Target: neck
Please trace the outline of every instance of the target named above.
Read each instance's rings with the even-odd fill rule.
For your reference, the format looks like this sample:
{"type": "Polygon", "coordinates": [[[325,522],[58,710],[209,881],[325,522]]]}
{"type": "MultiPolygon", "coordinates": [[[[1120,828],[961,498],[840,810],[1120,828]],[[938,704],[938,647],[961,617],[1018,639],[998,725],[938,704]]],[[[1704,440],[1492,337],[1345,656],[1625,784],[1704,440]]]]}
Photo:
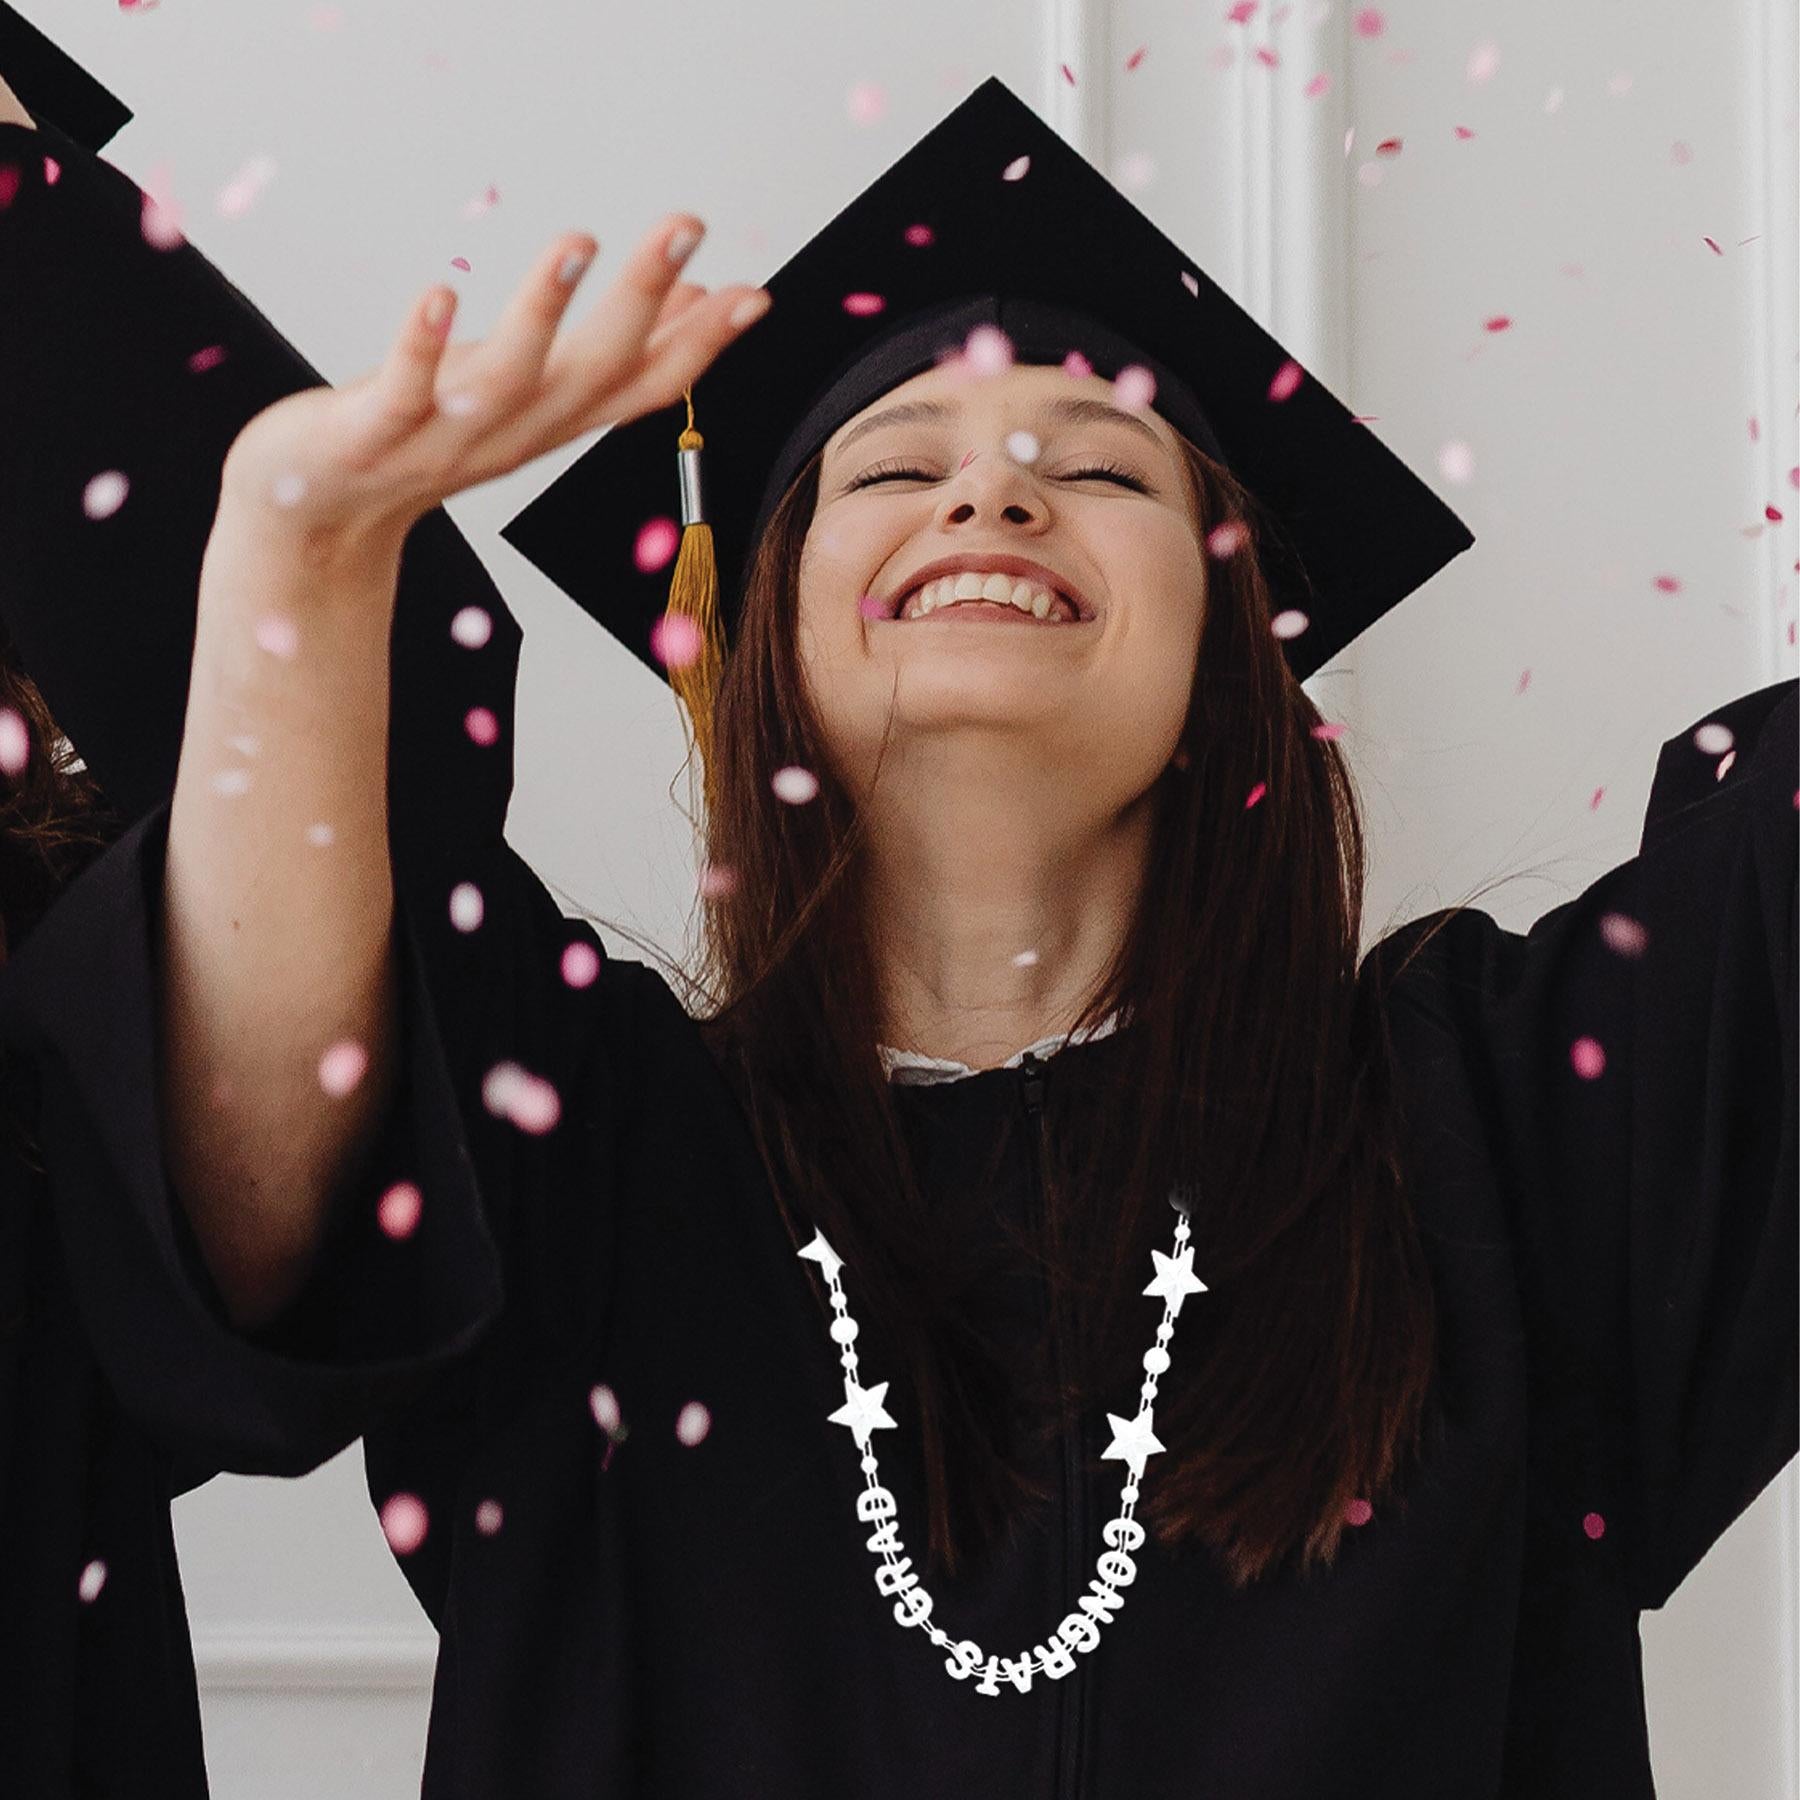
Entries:
{"type": "Polygon", "coordinates": [[[882,780],[870,804],[867,902],[883,1013],[882,1041],[892,1047],[958,1060],[978,1069],[997,1067],[1029,1043],[1068,1031],[1105,977],[1129,929],[1143,880],[1152,814],[1148,795],[1115,817],[1083,817],[1079,798],[1035,767],[1013,781],[993,765],[959,778],[882,780]]]}

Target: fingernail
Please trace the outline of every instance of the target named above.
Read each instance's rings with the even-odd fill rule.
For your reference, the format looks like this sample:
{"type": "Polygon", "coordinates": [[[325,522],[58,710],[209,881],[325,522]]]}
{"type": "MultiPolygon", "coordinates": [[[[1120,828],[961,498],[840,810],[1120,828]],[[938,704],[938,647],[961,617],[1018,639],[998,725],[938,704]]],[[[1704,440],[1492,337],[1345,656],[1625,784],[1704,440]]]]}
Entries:
{"type": "Polygon", "coordinates": [[[704,227],[697,229],[685,225],[671,237],[666,246],[665,254],[672,264],[679,265],[685,261],[704,236],[704,227]]]}
{"type": "Polygon", "coordinates": [[[562,285],[571,287],[577,283],[592,259],[584,252],[571,250],[562,260],[557,271],[557,279],[562,285]]]}
{"type": "Polygon", "coordinates": [[[744,297],[729,313],[729,323],[734,327],[744,327],[761,317],[768,310],[773,298],[765,291],[760,290],[744,297]]]}

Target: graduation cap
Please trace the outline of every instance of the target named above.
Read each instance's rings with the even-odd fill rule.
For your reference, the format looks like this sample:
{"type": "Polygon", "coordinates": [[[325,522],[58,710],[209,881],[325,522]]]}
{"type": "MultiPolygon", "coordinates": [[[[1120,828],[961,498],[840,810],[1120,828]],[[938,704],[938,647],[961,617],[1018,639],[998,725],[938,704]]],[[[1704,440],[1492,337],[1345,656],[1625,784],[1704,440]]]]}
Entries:
{"type": "Polygon", "coordinates": [[[0,75],[34,119],[48,120],[75,142],[92,151],[101,150],[133,116],[128,107],[28,21],[0,0],[0,75]]]}
{"type": "Polygon", "coordinates": [[[1303,628],[1282,643],[1297,676],[1310,674],[1474,541],[1463,522],[1132,203],[997,79],[986,80],[765,282],[773,307],[751,332],[730,342],[681,401],[610,429],[500,534],[670,683],[685,703],[703,752],[710,752],[711,701],[734,634],[744,575],[763,527],[791,481],[842,424],[897,384],[961,350],[976,325],[996,326],[1010,338],[1014,362],[1061,365],[1073,350],[1107,379],[1134,364],[1151,372],[1155,410],[1250,489],[1275,532],[1264,559],[1275,614],[1303,614],[1303,628]],[[672,576],[639,567],[633,550],[645,521],[673,513],[678,497],[683,536],[672,576]],[[701,653],[691,665],[663,667],[650,634],[664,611],[691,616],[701,632],[701,653]]]}

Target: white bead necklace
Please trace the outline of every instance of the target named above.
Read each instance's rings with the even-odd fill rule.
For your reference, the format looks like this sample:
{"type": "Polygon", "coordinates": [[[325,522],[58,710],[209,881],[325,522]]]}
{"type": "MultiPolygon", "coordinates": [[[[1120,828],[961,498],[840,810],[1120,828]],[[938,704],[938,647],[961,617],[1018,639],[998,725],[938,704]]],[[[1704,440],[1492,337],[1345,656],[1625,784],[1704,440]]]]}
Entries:
{"type": "Polygon", "coordinates": [[[1188,1217],[1179,1203],[1173,1203],[1177,1213],[1173,1255],[1152,1250],[1156,1276],[1143,1293],[1164,1298],[1166,1308],[1153,1345],[1142,1358],[1146,1373],[1137,1414],[1131,1420],[1107,1414],[1114,1438],[1102,1457],[1120,1459],[1129,1466],[1119,1514],[1102,1528],[1106,1549],[1097,1560],[1098,1576],[1048,1639],[1015,1659],[985,1654],[973,1640],[955,1641],[932,1620],[933,1598],[921,1586],[896,1532],[894,1495],[880,1484],[872,1432],[897,1424],[882,1406],[888,1382],[860,1386],[854,1341],[860,1329],[849,1313],[839,1274],[843,1263],[820,1231],[798,1255],[819,1264],[829,1284],[835,1316],[829,1331],[839,1345],[847,1400],[829,1419],[850,1428],[859,1448],[866,1487],[855,1503],[859,1521],[875,1526],[866,1546],[881,1559],[874,1575],[879,1592],[895,1599],[894,1618],[903,1627],[924,1627],[934,1645],[949,1651],[944,1671],[958,1682],[976,1677],[976,1693],[998,1695],[1002,1679],[1024,1694],[1038,1671],[1054,1681],[1073,1671],[1075,1654],[1091,1652],[1099,1642],[1099,1630],[1123,1605],[1120,1591],[1137,1577],[1132,1553],[1145,1541],[1145,1530],[1134,1516],[1146,1458],[1165,1449],[1153,1434],[1153,1404],[1160,1376],[1167,1370],[1175,1318],[1187,1296],[1207,1289],[1193,1273],[1188,1217]]]}

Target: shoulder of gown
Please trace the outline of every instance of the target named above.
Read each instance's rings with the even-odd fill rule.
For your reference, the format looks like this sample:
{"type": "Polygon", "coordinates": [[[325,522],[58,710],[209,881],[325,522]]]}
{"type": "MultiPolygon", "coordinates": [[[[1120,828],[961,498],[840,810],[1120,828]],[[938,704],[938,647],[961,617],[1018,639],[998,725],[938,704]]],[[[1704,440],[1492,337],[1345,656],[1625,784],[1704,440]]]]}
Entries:
{"type": "Polygon", "coordinates": [[[1796,682],[1785,681],[1732,701],[1662,746],[1638,854],[1518,933],[1474,907],[1436,911],[1386,936],[1365,964],[1386,997],[1389,1028],[1422,1131],[1474,1136],[1499,1193],[1527,1339],[1558,1377],[1588,1384],[1583,1416],[1604,1420],[1610,1490],[1623,1498],[1623,1573],[1639,1609],[1660,1606],[1715,1540],[1800,1449],[1800,1259],[1796,1165],[1796,779],[1796,682]],[[1701,722],[1732,731],[1732,761],[1694,743],[1701,722]]]}

